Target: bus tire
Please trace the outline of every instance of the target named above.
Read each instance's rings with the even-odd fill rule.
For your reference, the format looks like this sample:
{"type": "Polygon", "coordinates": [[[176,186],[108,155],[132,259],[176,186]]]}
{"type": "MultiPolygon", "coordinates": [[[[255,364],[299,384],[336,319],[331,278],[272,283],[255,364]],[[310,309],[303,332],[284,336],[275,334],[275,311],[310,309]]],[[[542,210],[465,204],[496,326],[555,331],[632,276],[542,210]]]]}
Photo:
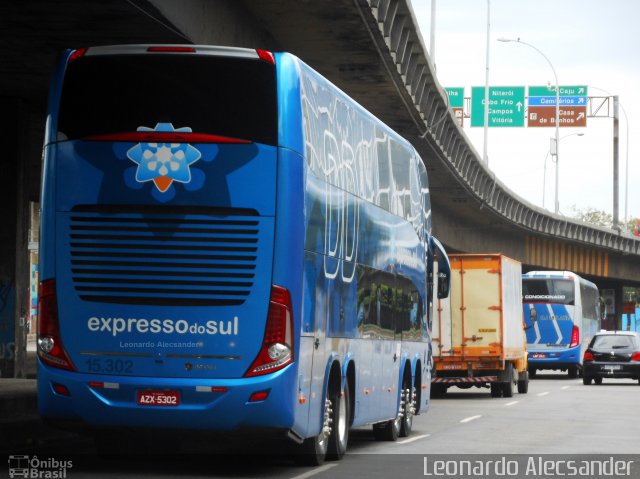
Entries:
{"type": "Polygon", "coordinates": [[[323,430],[317,436],[311,437],[304,440],[302,444],[299,445],[297,450],[294,455],[294,460],[296,464],[303,466],[318,466],[323,464],[326,458],[327,451],[328,439],[323,430]]]}
{"type": "Polygon", "coordinates": [[[373,430],[374,438],[379,441],[396,441],[399,436],[401,418],[398,418],[386,421],[386,422],[373,425],[373,430]]]}
{"type": "Polygon", "coordinates": [[[413,419],[416,409],[416,396],[417,398],[416,390],[411,383],[411,374],[405,375],[405,379],[403,382],[403,386],[401,404],[402,417],[399,434],[400,437],[407,437],[411,434],[413,419]]]}
{"type": "Polygon", "coordinates": [[[332,415],[331,432],[328,439],[327,459],[332,460],[340,460],[344,455],[347,448],[349,435],[350,417],[350,395],[349,380],[344,381],[344,391],[341,392],[339,386],[331,390],[332,415]]]}
{"type": "Polygon", "coordinates": [[[400,435],[400,431],[402,419],[399,410],[395,418],[381,423],[374,424],[373,429],[374,439],[381,441],[396,441],[400,435]]]}
{"type": "Polygon", "coordinates": [[[332,429],[332,422],[334,419],[333,395],[328,394],[323,411],[323,419],[321,429],[318,435],[307,438],[301,444],[297,445],[294,454],[294,460],[296,464],[304,466],[317,466],[322,465],[327,457],[329,442],[332,429]]]}

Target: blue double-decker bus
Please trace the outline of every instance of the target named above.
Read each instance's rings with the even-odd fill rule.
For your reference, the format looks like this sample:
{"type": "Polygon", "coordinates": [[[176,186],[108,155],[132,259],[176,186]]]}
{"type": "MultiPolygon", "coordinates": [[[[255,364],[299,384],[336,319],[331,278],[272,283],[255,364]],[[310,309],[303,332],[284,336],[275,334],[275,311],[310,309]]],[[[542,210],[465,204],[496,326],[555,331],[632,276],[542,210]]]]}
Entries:
{"type": "MultiPolygon", "coordinates": [[[[351,427],[371,424],[376,438],[392,440],[411,432],[413,416],[428,409],[431,359],[429,316],[433,295],[447,296],[447,280],[433,293],[433,260],[439,244],[431,238],[431,214],[426,169],[415,148],[320,75],[290,53],[208,46],[128,45],[66,51],[52,81],[44,151],[41,228],[38,354],[38,404],[42,417],[68,427],[89,428],[96,433],[120,428],[228,431],[280,435],[299,445],[297,451],[314,463],[344,455],[351,427]]],[[[440,279],[448,273],[446,253],[437,254],[440,279]]]]}

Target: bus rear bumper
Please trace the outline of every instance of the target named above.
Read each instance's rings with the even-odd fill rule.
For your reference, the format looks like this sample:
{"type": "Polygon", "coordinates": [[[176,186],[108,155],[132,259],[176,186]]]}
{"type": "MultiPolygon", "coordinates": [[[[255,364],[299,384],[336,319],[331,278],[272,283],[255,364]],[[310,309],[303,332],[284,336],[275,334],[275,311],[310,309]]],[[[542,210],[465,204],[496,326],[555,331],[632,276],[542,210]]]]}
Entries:
{"type": "Polygon", "coordinates": [[[273,374],[252,378],[207,380],[203,379],[104,376],[100,377],[50,368],[38,363],[38,407],[41,417],[50,423],[62,425],[68,428],[136,428],[229,431],[260,429],[287,430],[294,425],[295,393],[295,369],[291,366],[273,374]],[[161,404],[141,404],[140,394],[145,394],[153,402],[162,397],[161,404]]]}
{"type": "Polygon", "coordinates": [[[546,349],[542,350],[528,349],[528,365],[537,369],[563,370],[570,367],[581,366],[581,347],[579,346],[573,348],[554,350],[546,349]]]}

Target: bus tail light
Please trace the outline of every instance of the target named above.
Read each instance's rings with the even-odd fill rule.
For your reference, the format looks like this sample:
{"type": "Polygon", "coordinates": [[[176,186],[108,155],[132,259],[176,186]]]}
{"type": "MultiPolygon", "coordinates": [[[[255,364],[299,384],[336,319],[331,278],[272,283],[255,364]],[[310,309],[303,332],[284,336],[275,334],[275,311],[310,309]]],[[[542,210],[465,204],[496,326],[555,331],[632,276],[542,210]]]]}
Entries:
{"type": "Polygon", "coordinates": [[[40,286],[38,306],[38,331],[37,352],[40,359],[46,364],[58,368],[74,371],[75,368],[64,348],[61,340],[60,333],[55,281],[56,280],[51,279],[40,282],[40,286]]]}
{"type": "Polygon", "coordinates": [[[291,299],[289,290],[272,284],[270,301],[265,331],[261,349],[245,376],[250,377],[272,373],[281,369],[293,362],[293,319],[291,299]]]}
{"type": "Polygon", "coordinates": [[[583,363],[586,362],[590,362],[594,361],[594,357],[592,353],[593,352],[586,350],[583,357],[583,363]]]}
{"type": "Polygon", "coordinates": [[[89,48],[79,48],[72,52],[69,58],[69,62],[74,61],[84,56],[89,48]]]}
{"type": "Polygon", "coordinates": [[[272,52],[266,50],[260,49],[256,49],[256,53],[257,53],[260,59],[267,62],[275,65],[275,58],[272,52]]]}
{"type": "Polygon", "coordinates": [[[580,343],[580,336],[579,327],[575,325],[574,324],[572,331],[570,347],[571,348],[578,346],[580,343]]]}

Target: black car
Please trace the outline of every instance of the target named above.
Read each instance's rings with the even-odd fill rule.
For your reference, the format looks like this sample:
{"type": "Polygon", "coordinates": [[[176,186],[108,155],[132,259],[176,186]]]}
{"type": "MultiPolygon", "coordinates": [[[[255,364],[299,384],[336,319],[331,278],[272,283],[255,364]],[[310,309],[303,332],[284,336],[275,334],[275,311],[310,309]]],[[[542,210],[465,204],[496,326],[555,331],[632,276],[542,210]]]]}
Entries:
{"type": "Polygon", "coordinates": [[[583,356],[583,381],[584,385],[590,385],[592,380],[597,384],[601,384],[603,378],[626,378],[637,379],[640,385],[640,337],[637,332],[625,331],[602,331],[595,334],[583,356]]]}

